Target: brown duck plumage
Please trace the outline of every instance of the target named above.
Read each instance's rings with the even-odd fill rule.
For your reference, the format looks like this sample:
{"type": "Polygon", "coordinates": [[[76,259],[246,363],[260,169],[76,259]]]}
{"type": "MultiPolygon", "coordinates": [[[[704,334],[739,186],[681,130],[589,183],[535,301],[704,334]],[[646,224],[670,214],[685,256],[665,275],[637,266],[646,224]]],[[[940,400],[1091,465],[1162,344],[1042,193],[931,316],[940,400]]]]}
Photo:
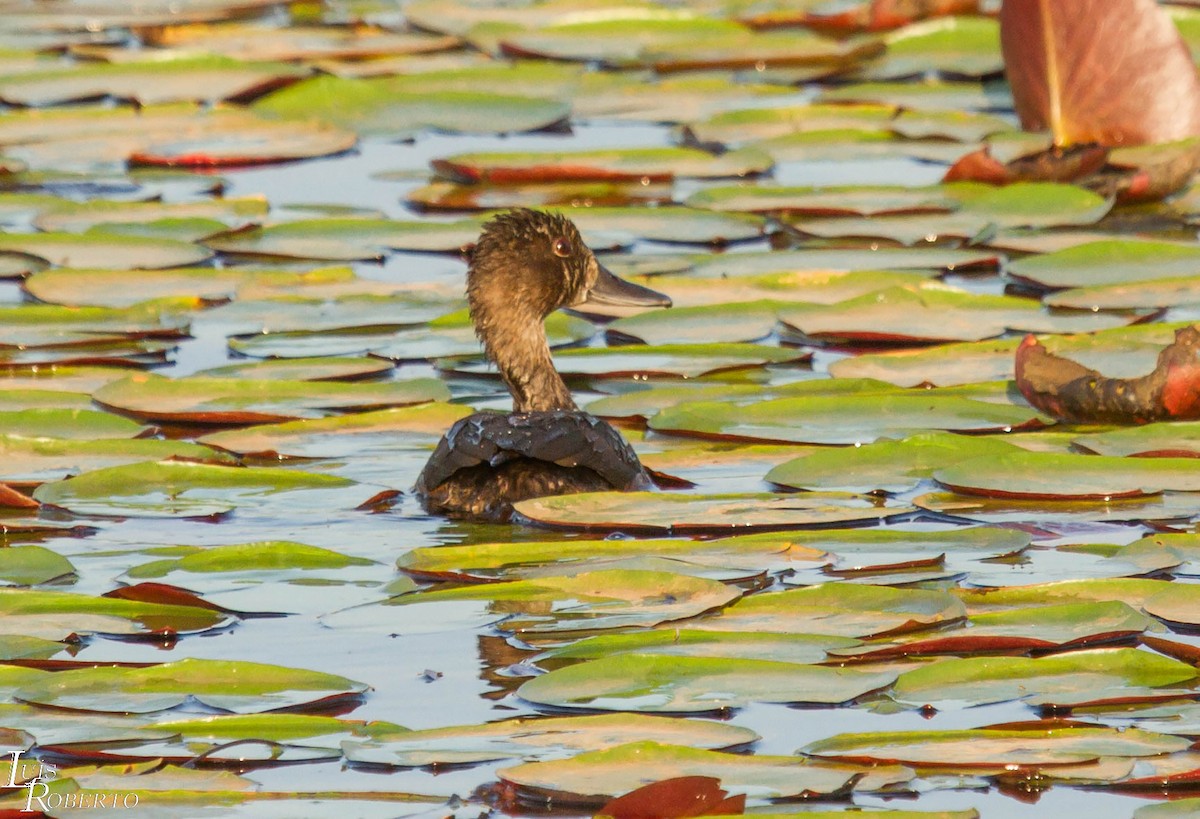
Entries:
{"type": "Polygon", "coordinates": [[[514,502],[533,497],[613,489],[628,491],[652,487],[651,480],[627,442],[607,423],[579,410],[553,363],[544,328],[544,319],[557,308],[576,306],[669,306],[669,298],[648,289],[619,280],[600,265],[572,222],[562,216],[518,208],[488,221],[473,252],[467,275],[467,296],[473,323],[489,359],[495,363],[514,400],[514,413],[480,412],[458,421],[440,442],[417,480],[415,490],[429,512],[479,519],[507,520],[514,502]]]}

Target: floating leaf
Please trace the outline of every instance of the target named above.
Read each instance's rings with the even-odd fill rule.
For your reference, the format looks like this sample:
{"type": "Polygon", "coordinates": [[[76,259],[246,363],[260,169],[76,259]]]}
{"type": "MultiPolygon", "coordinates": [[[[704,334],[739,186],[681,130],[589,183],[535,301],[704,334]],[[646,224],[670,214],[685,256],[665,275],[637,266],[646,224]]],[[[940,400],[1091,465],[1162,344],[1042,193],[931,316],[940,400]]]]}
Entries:
{"type": "Polygon", "coordinates": [[[1031,499],[1105,499],[1143,496],[1168,490],[1188,492],[1200,491],[1200,474],[1193,459],[1173,458],[1142,459],[1063,453],[1030,452],[1017,450],[983,456],[953,464],[934,472],[935,479],[958,492],[1004,498],[1031,499]]]}
{"type": "Polygon", "coordinates": [[[857,396],[812,396],[781,398],[748,404],[710,401],[687,402],[662,410],[648,424],[653,430],[769,441],[826,444],[862,444],[889,437],[900,437],[922,430],[941,430],[967,432],[1004,431],[1037,424],[1037,412],[1023,407],[997,405],[955,395],[924,394],[896,392],[867,393],[857,396]]]}
{"type": "Polygon", "coordinates": [[[735,528],[746,529],[796,528],[882,520],[909,512],[911,507],[880,505],[864,497],[843,493],[810,493],[803,495],[741,494],[713,495],[669,495],[647,492],[601,492],[569,495],[529,500],[513,504],[516,514],[529,521],[548,526],[585,530],[617,530],[631,532],[683,534],[735,528]]]}
{"type": "Polygon", "coordinates": [[[797,757],[757,755],[745,756],[648,742],[628,744],[607,750],[584,752],[570,759],[530,763],[502,769],[498,774],[503,781],[544,796],[555,795],[555,801],[595,803],[645,784],[676,776],[687,775],[713,776],[719,779],[724,787],[736,791],[751,791],[766,798],[810,797],[840,793],[853,783],[855,790],[865,791],[907,781],[913,775],[904,768],[879,768],[869,772],[857,767],[811,763],[797,757]]]}
{"type": "Polygon", "coordinates": [[[850,653],[861,644],[858,640],[830,635],[706,631],[680,628],[661,628],[631,633],[598,635],[546,651],[534,658],[541,664],[554,663],[565,660],[595,660],[630,654],[708,658],[768,660],[792,664],[808,664],[825,661],[827,652],[841,650],[850,653]]]}
{"type": "Polygon", "coordinates": [[[80,440],[103,439],[123,439],[134,438],[146,429],[133,421],[105,412],[90,410],[48,409],[36,408],[22,411],[0,411],[0,428],[4,429],[6,435],[17,436],[28,439],[46,438],[80,440]]]}
{"type": "Polygon", "coordinates": [[[1016,449],[1014,445],[998,438],[932,433],[911,436],[900,441],[880,441],[864,446],[822,450],[791,460],[772,469],[764,478],[770,482],[794,488],[813,489],[827,489],[862,492],[879,491],[898,492],[912,489],[938,469],[963,460],[1001,455],[1016,449]]]}
{"type": "Polygon", "coordinates": [[[211,708],[237,713],[248,713],[309,707],[354,699],[366,691],[367,686],[336,675],[250,662],[184,659],[175,662],[141,668],[99,667],[63,671],[53,675],[53,682],[21,686],[16,693],[17,699],[32,704],[89,711],[149,713],[175,708],[193,698],[211,708]]]}
{"type": "Polygon", "coordinates": [[[679,177],[712,178],[744,176],[764,172],[770,169],[769,157],[751,152],[729,153],[718,156],[693,148],[628,148],[619,150],[601,149],[574,152],[484,153],[460,154],[432,161],[433,169],[440,175],[458,182],[503,184],[573,180],[606,181],[670,180],[679,177]]]}
{"type": "Polygon", "coordinates": [[[201,445],[179,441],[146,439],[104,438],[96,440],[73,440],[5,434],[0,436],[0,481],[10,484],[31,485],[50,480],[59,480],[81,472],[99,468],[157,460],[176,459],[217,463],[231,463],[232,459],[201,445]]]}
{"type": "Polygon", "coordinates": [[[390,79],[341,79],[327,76],[310,79],[270,95],[254,104],[255,111],[292,121],[316,119],[366,135],[405,139],[428,129],[473,133],[496,133],[538,130],[565,120],[570,112],[569,103],[497,91],[469,90],[470,77],[463,78],[469,87],[462,90],[399,89],[390,79]]]}
{"type": "Polygon", "coordinates": [[[914,24],[885,35],[886,51],[880,59],[855,72],[855,78],[873,80],[890,79],[935,72],[945,75],[978,77],[999,72],[1004,67],[1000,51],[1000,31],[996,22],[987,18],[962,16],[936,19],[914,24]]]}
{"type": "Polygon", "coordinates": [[[1178,422],[1174,423],[1160,422],[1081,435],[1072,441],[1076,446],[1097,454],[1112,456],[1172,457],[1200,457],[1200,422],[1178,422]]]}
{"type": "Polygon", "coordinates": [[[205,517],[224,514],[245,503],[261,502],[261,498],[280,493],[310,490],[345,488],[354,483],[342,478],[278,468],[241,468],[170,461],[162,461],[94,470],[69,479],[41,484],[34,493],[35,500],[82,515],[153,517],[205,517]]]}
{"type": "Polygon", "coordinates": [[[37,545],[25,545],[0,549],[0,580],[7,584],[26,586],[37,585],[61,580],[75,573],[75,568],[70,561],[55,552],[37,545]]]}
{"type": "Polygon", "coordinates": [[[747,632],[764,631],[801,634],[819,634],[852,637],[864,637],[917,630],[962,619],[967,611],[958,600],[944,592],[908,590],[836,582],[778,592],[768,592],[747,597],[719,614],[693,624],[694,628],[747,632]]]}
{"type": "Polygon", "coordinates": [[[593,660],[552,671],[525,682],[517,691],[521,697],[532,702],[556,707],[647,712],[699,712],[741,707],[751,702],[796,702],[834,704],[846,702],[894,682],[895,672],[870,672],[764,660],[673,656],[648,653],[623,655],[593,660]]]}
{"type": "Polygon", "coordinates": [[[0,596],[6,615],[0,630],[7,634],[24,635],[54,640],[63,640],[73,635],[92,633],[138,639],[160,639],[187,633],[196,633],[227,625],[232,621],[230,617],[213,609],[182,605],[170,605],[54,591],[37,591],[0,588],[0,596]]]}
{"type": "Polygon", "coordinates": [[[1114,239],[1106,241],[1089,243],[1050,253],[1013,261],[1008,268],[1010,274],[1018,279],[1048,288],[1078,287],[1148,281],[1175,275],[1194,275],[1200,268],[1200,249],[1188,245],[1132,239],[1114,239]]]}
{"type": "Polygon", "coordinates": [[[211,252],[194,244],[174,240],[125,236],[97,231],[80,235],[65,233],[0,234],[0,251],[21,253],[40,258],[56,266],[91,267],[105,265],[132,268],[165,268],[195,264],[211,257],[211,252]]]}
{"type": "Polygon", "coordinates": [[[802,752],[820,758],[867,764],[905,764],[967,770],[974,768],[1034,768],[1087,762],[1110,756],[1148,757],[1180,750],[1174,738],[1135,729],[1125,731],[1091,727],[1018,730],[981,729],[938,731],[906,731],[839,735],[807,745],[802,752]]]}
{"type": "Polygon", "coordinates": [[[597,750],[629,742],[660,742],[699,748],[717,749],[746,744],[759,738],[756,733],[746,728],[700,719],[682,720],[636,714],[533,719],[524,717],[479,725],[457,726],[379,735],[366,742],[352,742],[345,745],[347,757],[351,762],[402,767],[448,764],[463,764],[501,759],[531,760],[566,756],[573,752],[597,750]]]}
{"type": "Polygon", "coordinates": [[[1033,659],[1022,657],[978,657],[944,660],[903,673],[895,684],[894,695],[898,700],[916,704],[968,703],[976,705],[1024,698],[1039,694],[1077,692],[1110,687],[1135,686],[1161,687],[1192,680],[1197,676],[1197,670],[1185,663],[1134,649],[1095,649],[1033,659]]]}
{"type": "Polygon", "coordinates": [[[141,418],[199,423],[242,424],[322,417],[337,411],[415,404],[448,398],[448,392],[441,382],[431,379],[377,383],[351,383],[192,377],[172,379],[152,374],[138,374],[102,387],[92,395],[101,404],[141,418]]]}

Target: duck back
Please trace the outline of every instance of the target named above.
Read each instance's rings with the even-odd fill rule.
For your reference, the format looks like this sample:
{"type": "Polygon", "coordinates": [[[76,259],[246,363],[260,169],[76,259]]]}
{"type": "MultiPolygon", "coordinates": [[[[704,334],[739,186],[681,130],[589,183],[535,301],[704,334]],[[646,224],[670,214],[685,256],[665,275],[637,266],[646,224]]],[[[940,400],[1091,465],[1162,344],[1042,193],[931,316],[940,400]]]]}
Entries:
{"type": "Polygon", "coordinates": [[[429,512],[476,519],[509,520],[513,503],[530,498],[579,492],[611,490],[627,491],[653,488],[653,483],[630,446],[611,425],[582,411],[553,410],[513,413],[479,412],[458,421],[444,436],[413,487],[429,512]]]}

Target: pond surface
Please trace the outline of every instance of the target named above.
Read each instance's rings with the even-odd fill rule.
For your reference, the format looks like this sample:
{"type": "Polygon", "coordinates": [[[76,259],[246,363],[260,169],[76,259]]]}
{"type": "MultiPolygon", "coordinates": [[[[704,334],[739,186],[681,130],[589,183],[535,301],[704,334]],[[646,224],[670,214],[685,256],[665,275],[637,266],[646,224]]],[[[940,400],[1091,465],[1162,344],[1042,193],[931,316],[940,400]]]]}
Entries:
{"type": "MultiPolygon", "coordinates": [[[[174,640],[91,620],[32,620],[0,634],[84,639],[44,656],[98,664],[166,664],[187,658],[268,664],[346,678],[312,685],[290,677],[273,689],[262,669],[235,666],[230,679],[262,673],[265,691],[242,691],[228,701],[187,677],[180,701],[159,708],[144,699],[158,684],[116,681],[57,687],[43,679],[13,677],[10,704],[77,709],[80,735],[54,741],[31,713],[10,711],[0,726],[30,733],[44,756],[93,792],[139,791],[144,815],[162,815],[174,799],[186,815],[368,816],[593,815],[603,793],[629,791],[606,761],[594,763],[595,792],[560,771],[523,787],[496,784],[521,759],[563,758],[644,737],[629,722],[594,748],[511,751],[511,738],[420,738],[416,763],[400,728],[381,738],[358,726],[293,734],[264,724],[182,741],[120,733],[211,714],[271,712],[270,696],[294,710],[421,731],[515,718],[646,711],[758,734],[758,740],[694,745],[785,758],[847,734],[1012,728],[1029,731],[1036,753],[1011,738],[990,756],[978,734],[927,755],[842,747],[847,783],[802,800],[768,776],[715,772],[758,813],[866,808],[1005,817],[1129,817],[1147,804],[1188,796],[1196,781],[1197,661],[1200,487],[1188,483],[1199,436],[1186,424],[1153,426],[1192,457],[1153,490],[1128,493],[1121,466],[1099,468],[1095,494],[1054,486],[1055,460],[1035,500],[983,500],[931,475],[972,458],[982,481],[1013,455],[990,444],[1069,457],[1083,451],[1074,439],[1106,429],[1056,425],[1027,406],[1005,375],[1020,331],[1096,333],[1097,343],[1061,342],[1110,375],[1142,373],[1165,343],[1166,322],[1194,320],[1196,299],[1161,310],[1052,312],[1023,286],[1020,304],[971,301],[1011,291],[1009,229],[1026,228],[1067,248],[1101,233],[1192,240],[1190,203],[1111,213],[1081,190],[1033,192],[1017,220],[960,192],[933,188],[873,224],[828,232],[837,219],[870,218],[777,208],[752,237],[729,244],[663,242],[635,218],[583,226],[614,269],[672,285],[679,311],[713,306],[688,324],[662,312],[644,326],[626,318],[621,340],[582,320],[550,326],[563,344],[596,351],[558,357],[582,404],[617,419],[650,467],[693,483],[643,507],[619,508],[620,499],[529,509],[529,525],[477,525],[427,516],[408,490],[455,407],[507,408],[502,382],[449,341],[405,335],[456,309],[466,263],[458,253],[386,249],[380,261],[350,260],[355,280],[397,285],[394,296],[433,295],[433,317],[336,323],[347,303],[317,289],[323,308],[293,315],[279,301],[304,292],[238,290],[230,304],[188,304],[189,335],[170,339],[168,360],[152,369],[212,398],[206,371],[225,365],[329,354],[371,365],[357,346],[444,344],[439,354],[384,355],[399,364],[372,379],[313,383],[398,385],[430,378],[450,388],[444,421],[408,421],[356,439],[337,429],[267,441],[305,457],[266,458],[261,442],[220,436],[254,426],[234,418],[168,417],[188,396],[144,398],[144,384],[51,389],[97,395],[98,405],[153,427],[141,436],[206,441],[252,469],[281,467],[307,483],[291,484],[274,474],[235,492],[223,477],[209,496],[195,475],[157,482],[144,464],[86,491],[70,480],[2,478],[44,502],[36,511],[12,511],[5,546],[36,544],[71,561],[73,573],[11,585],[97,596],[143,580],[178,585],[237,615],[174,640]],[[640,635],[655,627],[675,635],[575,700],[573,684],[516,690],[577,666],[545,655],[607,633],[640,635]],[[219,739],[277,739],[281,755],[326,751],[302,764],[221,765],[195,781],[155,759],[202,755],[219,739]],[[886,282],[826,293],[816,274],[842,275],[832,256],[802,263],[791,251],[886,254],[914,225],[929,235],[909,252],[962,252],[957,260],[845,262],[886,282]],[[282,541],[318,546],[350,561],[306,566],[298,554],[265,548],[251,571],[181,565],[217,547],[282,541]],[[1144,746],[1067,747],[1069,728],[1145,728],[1144,746]],[[804,273],[810,280],[721,292],[767,252],[788,258],[757,273],[804,273]],[[203,793],[256,787],[271,794],[315,794],[311,801],[224,803],[203,793]],[[500,601],[431,577],[529,581],[500,601]],[[466,549],[439,566],[437,547],[544,544],[541,554],[466,549]],[[662,658],[705,635],[735,635],[676,666],[662,658]],[[868,657],[866,652],[945,635],[964,644],[868,657]],[[105,781],[74,769],[86,760],[141,764],[105,781]],[[947,354],[911,376],[888,350],[947,354]],[[647,365],[616,343],[655,332],[647,365]],[[920,293],[942,313],[895,331],[922,308],[903,294],[920,293]],[[1003,309],[1009,311],[995,333],[957,335],[1003,309]],[[698,537],[681,550],[666,542],[639,554],[636,539],[698,537]],[[32,521],[88,527],[68,534],[21,531],[32,521]],[[715,511],[685,504],[713,493],[740,493],[715,511]],[[847,302],[887,291],[877,315],[847,302]],[[824,584],[835,594],[808,604],[798,593],[824,584]],[[216,512],[188,515],[183,504],[201,496],[216,512]],[[974,595],[979,588],[1004,589],[1006,603],[974,595]],[[569,551],[577,540],[594,540],[591,558],[569,551]],[[994,670],[950,666],[992,657],[994,670]],[[686,355],[667,344],[714,342],[686,355]],[[836,327],[824,334],[812,323],[832,314],[836,327]],[[750,638],[780,641],[754,654],[750,638]],[[751,535],[724,548],[713,536],[751,535]],[[860,449],[868,460],[828,461],[860,449]],[[1064,663],[1045,673],[1022,662],[1064,663]],[[1057,715],[1077,722],[1027,725],[1057,715]],[[867,788],[868,774],[896,781],[867,788]],[[846,660],[843,679],[823,677],[846,660]],[[650,656],[672,672],[655,677],[650,656]],[[914,449],[882,452],[890,440],[914,449]],[[905,389],[926,380],[942,389],[905,389]]],[[[307,161],[222,171],[224,199],[264,196],[279,223],[342,207],[435,225],[464,215],[416,210],[406,202],[432,179],[431,162],[460,154],[664,147],[680,143],[675,124],[576,116],[568,129],[508,135],[419,132],[407,142],[367,133],[353,150],[307,161]]],[[[879,135],[849,138],[830,124],[825,144],[778,151],[760,186],[810,186],[858,201],[909,195],[862,185],[927,189],[944,176],[948,143],[967,153],[977,140],[920,139],[894,150],[860,149],[879,135]]],[[[287,404],[283,417],[318,418],[428,400],[262,397],[249,389],[210,403],[226,413],[287,404]]],[[[90,303],[69,285],[37,291],[40,271],[3,285],[5,332],[35,300],[98,305],[157,280],[133,270],[90,303]]],[[[784,85],[745,107],[789,108],[809,103],[842,80],[784,85]]],[[[226,250],[207,265],[212,272],[276,265],[297,276],[326,260],[263,259],[226,250]]],[[[191,177],[163,182],[166,204],[208,200],[191,177]]],[[[733,183],[680,177],[669,190],[674,203],[733,183]]],[[[4,395],[29,394],[31,365],[13,358],[4,395]]],[[[11,234],[29,234],[33,218],[12,201],[11,234]]],[[[1002,104],[985,113],[1010,125],[1016,120],[1002,104]]],[[[610,646],[594,662],[620,659],[610,646]]]]}

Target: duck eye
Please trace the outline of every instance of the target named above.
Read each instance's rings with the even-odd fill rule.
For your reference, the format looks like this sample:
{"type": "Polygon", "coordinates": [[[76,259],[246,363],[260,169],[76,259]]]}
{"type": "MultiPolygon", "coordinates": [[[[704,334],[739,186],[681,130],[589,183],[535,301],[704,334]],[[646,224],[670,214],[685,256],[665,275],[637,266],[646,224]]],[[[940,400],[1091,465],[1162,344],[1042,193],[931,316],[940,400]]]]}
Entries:
{"type": "Polygon", "coordinates": [[[571,244],[569,240],[565,238],[559,238],[554,241],[552,248],[555,255],[562,258],[568,257],[571,253],[571,244]]]}

